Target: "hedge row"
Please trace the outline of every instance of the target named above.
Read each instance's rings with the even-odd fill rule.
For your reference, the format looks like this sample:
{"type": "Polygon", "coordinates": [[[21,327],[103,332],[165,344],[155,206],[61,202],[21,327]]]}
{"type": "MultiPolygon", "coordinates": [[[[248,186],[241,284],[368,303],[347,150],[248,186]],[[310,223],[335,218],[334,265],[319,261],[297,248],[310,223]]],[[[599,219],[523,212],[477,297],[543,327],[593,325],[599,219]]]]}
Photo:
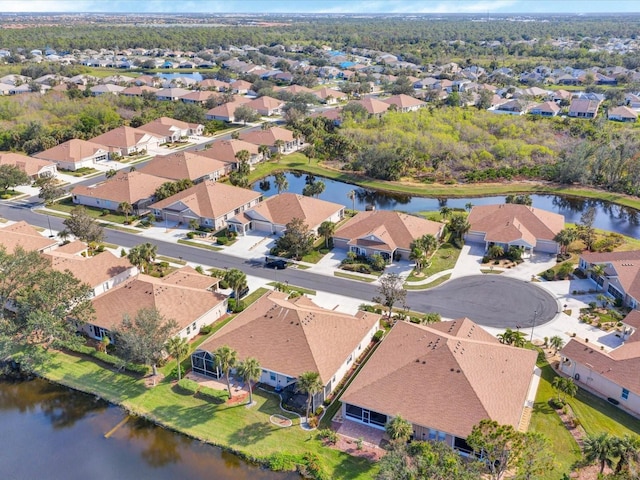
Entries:
{"type": "Polygon", "coordinates": [[[126,371],[141,375],[146,375],[149,370],[149,366],[129,362],[125,362],[119,358],[97,350],[93,347],[85,345],[74,347],[67,347],[68,350],[72,351],[92,357],[102,362],[115,367],[119,367],[123,366],[126,371]]]}

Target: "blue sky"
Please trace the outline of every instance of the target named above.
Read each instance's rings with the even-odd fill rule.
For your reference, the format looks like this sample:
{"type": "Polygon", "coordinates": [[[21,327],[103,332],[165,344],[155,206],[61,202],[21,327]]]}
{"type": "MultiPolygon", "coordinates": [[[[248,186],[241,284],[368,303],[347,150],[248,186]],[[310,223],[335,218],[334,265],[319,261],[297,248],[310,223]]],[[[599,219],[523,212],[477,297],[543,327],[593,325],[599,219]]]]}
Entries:
{"type": "Polygon", "coordinates": [[[170,13],[374,13],[524,13],[602,13],[640,12],[640,1],[636,0],[192,0],[148,0],[135,2],[130,0],[0,0],[0,12],[106,12],[147,12],[170,13]]]}

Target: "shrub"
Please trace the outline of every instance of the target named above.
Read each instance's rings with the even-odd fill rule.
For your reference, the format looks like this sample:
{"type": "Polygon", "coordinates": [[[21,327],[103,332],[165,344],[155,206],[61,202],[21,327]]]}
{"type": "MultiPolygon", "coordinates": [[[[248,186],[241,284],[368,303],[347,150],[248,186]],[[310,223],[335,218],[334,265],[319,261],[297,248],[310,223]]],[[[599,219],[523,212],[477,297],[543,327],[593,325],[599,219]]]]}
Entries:
{"type": "Polygon", "coordinates": [[[384,334],[384,330],[379,330],[372,336],[373,341],[377,342],[381,340],[384,334]]]}
{"type": "Polygon", "coordinates": [[[101,216],[106,216],[110,214],[110,211],[107,209],[103,209],[101,212],[101,216]]]}
{"type": "Polygon", "coordinates": [[[199,331],[200,334],[207,335],[211,333],[213,329],[213,326],[211,325],[205,325],[201,327],[199,331]]]}
{"type": "Polygon", "coordinates": [[[616,298],[614,302],[614,306],[618,308],[622,307],[623,303],[623,300],[620,298],[616,298]]]}
{"type": "Polygon", "coordinates": [[[310,452],[303,453],[303,464],[301,465],[300,472],[304,477],[311,478],[317,480],[328,480],[329,478],[328,474],[324,471],[318,455],[314,453],[310,452]]]}
{"type": "Polygon", "coordinates": [[[589,307],[589,308],[593,310],[594,309],[596,309],[597,305],[598,304],[594,301],[588,303],[589,307]]]}
{"type": "Polygon", "coordinates": [[[194,394],[198,392],[199,387],[198,383],[194,381],[189,379],[183,378],[177,384],[180,389],[185,392],[190,394],[194,394]]]}
{"type": "Polygon", "coordinates": [[[270,470],[277,471],[294,471],[300,465],[304,463],[304,459],[301,455],[297,455],[288,453],[273,453],[269,458],[268,462],[270,470]]]}
{"type": "Polygon", "coordinates": [[[229,242],[228,238],[226,237],[217,237],[216,243],[220,245],[227,245],[229,242]]]}
{"type": "Polygon", "coordinates": [[[124,248],[122,250],[121,248],[120,256],[122,257],[126,257],[127,255],[127,254],[124,248]]]}
{"type": "Polygon", "coordinates": [[[542,276],[545,280],[550,281],[554,280],[555,276],[555,272],[551,269],[547,269],[542,275],[542,276]]]}
{"type": "Polygon", "coordinates": [[[12,195],[10,194],[2,194],[1,196],[0,194],[0,199],[5,200],[11,199],[12,197],[12,195]]]}
{"type": "Polygon", "coordinates": [[[319,406],[318,406],[314,413],[316,416],[320,416],[323,412],[324,411],[324,407],[321,405],[319,406]]]}
{"type": "Polygon", "coordinates": [[[189,233],[188,231],[186,235],[188,239],[193,239],[195,237],[195,233],[190,231],[189,233]]]}
{"type": "MultiPolygon", "coordinates": [[[[171,370],[170,376],[176,378],[178,378],[178,373],[177,375],[178,369],[178,365],[171,370]]],[[[185,373],[185,368],[181,365],[179,365],[180,369],[180,376],[183,377],[185,373]]]]}
{"type": "Polygon", "coordinates": [[[333,444],[337,443],[338,439],[338,434],[334,431],[328,428],[317,431],[319,432],[318,433],[318,438],[328,444],[333,444]]]}
{"type": "Polygon", "coordinates": [[[228,392],[224,390],[218,390],[208,387],[202,387],[197,392],[198,396],[202,397],[210,401],[220,404],[225,403],[228,398],[228,392]]]}
{"type": "Polygon", "coordinates": [[[310,416],[307,421],[308,424],[310,428],[316,428],[318,425],[318,418],[314,416],[310,416]]]}
{"type": "Polygon", "coordinates": [[[554,410],[558,410],[564,407],[565,405],[563,401],[555,397],[553,397],[549,399],[548,403],[554,410]]]}

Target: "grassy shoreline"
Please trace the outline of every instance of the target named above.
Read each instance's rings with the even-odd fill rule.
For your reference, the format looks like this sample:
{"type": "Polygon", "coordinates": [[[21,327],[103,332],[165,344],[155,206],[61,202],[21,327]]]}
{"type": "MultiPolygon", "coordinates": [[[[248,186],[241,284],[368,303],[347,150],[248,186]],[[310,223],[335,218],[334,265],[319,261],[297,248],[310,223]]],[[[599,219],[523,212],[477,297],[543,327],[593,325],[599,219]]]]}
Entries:
{"type": "Polygon", "coordinates": [[[252,183],[277,172],[290,170],[310,173],[338,181],[389,193],[428,197],[477,197],[523,193],[538,194],[551,194],[582,198],[597,199],[640,210],[640,198],[635,198],[624,194],[614,193],[582,186],[575,187],[544,182],[508,182],[464,184],[429,184],[406,180],[396,182],[377,180],[361,175],[329,168],[314,159],[309,159],[301,153],[294,153],[283,157],[279,162],[265,162],[256,166],[249,176],[249,181],[252,183]]]}

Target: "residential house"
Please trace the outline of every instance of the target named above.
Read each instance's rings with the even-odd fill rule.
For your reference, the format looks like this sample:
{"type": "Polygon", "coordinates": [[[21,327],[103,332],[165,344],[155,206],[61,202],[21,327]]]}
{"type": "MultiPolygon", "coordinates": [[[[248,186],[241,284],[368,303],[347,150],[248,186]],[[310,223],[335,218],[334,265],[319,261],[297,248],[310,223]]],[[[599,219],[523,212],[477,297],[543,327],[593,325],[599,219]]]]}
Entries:
{"type": "Polygon", "coordinates": [[[624,305],[631,308],[637,308],[640,301],[640,249],[626,252],[604,252],[582,253],[579,262],[579,268],[594,281],[599,289],[605,292],[624,305]],[[598,275],[591,269],[595,265],[600,265],[604,267],[603,275],[598,275]]]}
{"type": "Polygon", "coordinates": [[[43,177],[54,177],[57,173],[57,168],[55,163],[45,160],[11,152],[0,152],[0,165],[10,165],[16,167],[24,172],[32,180],[36,180],[43,177]]]}
{"type": "Polygon", "coordinates": [[[296,138],[291,130],[276,126],[267,129],[261,130],[246,131],[240,134],[239,139],[259,146],[264,145],[268,146],[272,153],[290,153],[298,150],[303,143],[300,137],[296,138]]]}
{"type": "Polygon", "coordinates": [[[201,135],[204,129],[204,125],[185,122],[167,117],[161,117],[138,127],[138,130],[148,133],[151,135],[162,138],[162,143],[171,143],[178,142],[182,139],[192,135],[201,135]]]}
{"type": "Polygon", "coordinates": [[[286,293],[272,291],[264,295],[198,347],[191,357],[193,372],[207,376],[220,377],[222,373],[215,362],[214,351],[225,344],[235,350],[240,361],[250,357],[256,358],[260,363],[262,370],[259,382],[274,388],[278,391],[286,389],[294,390],[298,378],[301,374],[311,371],[318,373],[324,389],[312,398],[314,410],[333,391],[369,344],[374,334],[379,329],[380,315],[359,311],[355,316],[319,307],[305,296],[290,299],[286,293]]]}
{"type": "Polygon", "coordinates": [[[620,106],[612,108],[608,112],[608,119],[613,121],[628,122],[636,122],[638,117],[638,112],[629,107],[625,106],[620,106]]]}
{"type": "Polygon", "coordinates": [[[347,250],[362,256],[370,256],[374,254],[381,254],[386,260],[397,259],[408,259],[411,252],[411,244],[418,238],[428,234],[432,235],[438,240],[441,236],[444,228],[444,224],[415,216],[388,210],[361,211],[336,230],[333,236],[334,247],[347,250]]]}
{"type": "Polygon", "coordinates": [[[216,181],[221,177],[228,173],[228,163],[198,154],[202,152],[182,151],[178,151],[167,155],[157,156],[140,168],[141,172],[170,180],[176,181],[184,179],[188,179],[196,183],[208,180],[216,181]]]}
{"type": "Polygon", "coordinates": [[[553,239],[564,227],[564,216],[541,209],[519,204],[494,204],[492,205],[479,205],[472,208],[468,218],[471,227],[465,237],[466,242],[484,244],[486,249],[493,245],[500,245],[506,250],[512,246],[519,247],[529,253],[534,251],[539,252],[557,254],[559,250],[559,244],[553,239]]]}
{"type": "Polygon", "coordinates": [[[324,88],[317,90],[311,92],[320,99],[323,103],[331,105],[340,102],[347,100],[348,96],[344,93],[340,91],[325,87],[324,88]]]}
{"type": "Polygon", "coordinates": [[[571,102],[568,115],[569,117],[586,118],[596,118],[598,111],[601,101],[597,100],[593,100],[585,98],[574,98],[571,102]]]}
{"type": "Polygon", "coordinates": [[[116,153],[123,156],[126,156],[158,148],[163,139],[160,135],[153,134],[128,126],[122,126],[111,130],[90,140],[93,143],[103,145],[107,147],[110,153],[116,153]]]}
{"type": "Polygon", "coordinates": [[[251,101],[251,100],[245,97],[235,97],[234,101],[223,104],[218,106],[211,109],[206,112],[205,117],[208,120],[218,120],[233,123],[235,122],[235,112],[238,107],[247,103],[251,101]]]}
{"type": "Polygon", "coordinates": [[[281,100],[268,96],[262,96],[244,104],[249,108],[253,109],[263,116],[268,116],[281,115],[284,104],[281,100]]]}
{"type": "Polygon", "coordinates": [[[370,97],[365,98],[354,102],[362,105],[370,116],[380,117],[390,108],[390,104],[370,97]]]}
{"type": "Polygon", "coordinates": [[[174,320],[178,326],[176,331],[170,336],[178,336],[190,340],[198,334],[201,327],[212,324],[227,312],[227,297],[211,290],[213,286],[217,284],[217,280],[209,276],[200,274],[190,267],[183,267],[162,278],[158,278],[143,274],[125,281],[92,300],[93,307],[95,311],[94,318],[84,325],[77,325],[78,329],[92,338],[99,340],[108,335],[113,340],[112,331],[120,326],[124,316],[134,319],[141,308],[155,309],[166,318],[174,320]]]}
{"type": "Polygon", "coordinates": [[[135,86],[130,86],[121,91],[120,95],[124,96],[135,97],[142,97],[144,93],[155,94],[159,89],[151,86],[143,85],[137,86],[139,85],[133,85],[135,86]]]}
{"type": "Polygon", "coordinates": [[[552,96],[552,100],[560,105],[569,105],[570,102],[572,98],[572,96],[571,92],[561,89],[556,91],[555,91],[552,96]]]}
{"type": "Polygon", "coordinates": [[[281,194],[270,197],[256,206],[228,220],[228,225],[231,230],[243,235],[249,230],[261,231],[271,233],[283,233],[286,229],[286,225],[294,219],[300,219],[304,221],[311,231],[316,232],[321,223],[325,221],[338,222],[344,217],[344,206],[339,204],[293,193],[281,193],[281,194]]]}
{"type": "Polygon", "coordinates": [[[181,97],[180,99],[183,103],[187,103],[203,105],[211,98],[215,98],[219,96],[216,92],[212,91],[202,90],[193,91],[181,97]]]}
{"type": "Polygon", "coordinates": [[[51,237],[46,237],[39,232],[36,228],[24,221],[19,221],[8,225],[0,227],[0,246],[4,248],[6,252],[11,254],[15,252],[16,248],[20,247],[27,251],[33,251],[44,252],[52,250],[58,246],[58,241],[51,237]]]}
{"type": "Polygon", "coordinates": [[[634,310],[623,319],[624,336],[625,340],[622,345],[609,351],[598,348],[587,339],[571,338],[560,352],[561,359],[559,363],[560,372],[574,379],[576,384],[617,405],[636,416],[640,416],[640,377],[637,373],[640,368],[640,334],[637,330],[640,325],[640,311],[634,310]]]}
{"type": "Polygon", "coordinates": [[[627,93],[625,96],[625,101],[627,106],[635,110],[640,110],[640,95],[631,93],[627,93]]]}
{"type": "Polygon", "coordinates": [[[487,110],[498,114],[523,115],[528,112],[529,108],[531,107],[531,103],[521,99],[514,99],[500,104],[494,107],[491,107],[487,110]]]}
{"type": "Polygon", "coordinates": [[[170,87],[166,88],[159,89],[155,94],[157,99],[163,101],[178,101],[184,96],[190,93],[190,91],[182,88],[176,87],[170,87]]]}
{"type": "Polygon", "coordinates": [[[247,94],[250,90],[252,86],[252,84],[251,83],[244,80],[238,80],[230,84],[231,90],[234,94],[242,95],[247,94]]]}
{"type": "Polygon", "coordinates": [[[211,90],[221,92],[225,92],[229,90],[231,85],[229,83],[214,79],[206,79],[199,82],[199,86],[201,90],[211,90]]]}
{"type": "Polygon", "coordinates": [[[227,220],[259,204],[263,196],[258,192],[251,190],[213,181],[207,180],[149,206],[155,215],[169,222],[175,222],[188,225],[191,220],[196,220],[200,226],[217,230],[227,226],[227,220]]]}
{"type": "Polygon", "coordinates": [[[101,85],[96,85],[89,88],[93,96],[99,96],[105,94],[109,94],[118,95],[127,88],[119,85],[109,84],[99,84],[101,85]]]}
{"type": "Polygon", "coordinates": [[[249,164],[253,165],[263,160],[263,154],[259,152],[259,147],[252,143],[237,139],[221,140],[211,143],[211,148],[198,152],[199,155],[225,162],[228,166],[228,172],[236,168],[239,161],[237,157],[238,153],[244,150],[250,153],[249,164]]]}
{"type": "Polygon", "coordinates": [[[45,256],[53,269],[62,272],[68,271],[74,275],[77,279],[91,287],[95,297],[111,289],[129,278],[138,274],[138,269],[130,263],[126,257],[119,257],[108,251],[101,252],[94,255],[87,255],[87,246],[80,242],[72,242],[70,252],[66,249],[67,245],[63,245],[57,249],[47,252],[45,256]],[[75,247],[76,243],[82,244],[83,250],[79,253],[75,247]]]}
{"type": "Polygon", "coordinates": [[[109,160],[109,152],[107,147],[93,142],[77,139],[72,139],[42,152],[35,154],[34,157],[55,163],[61,169],[72,171],[82,168],[91,168],[96,162],[109,160]]]}
{"type": "Polygon", "coordinates": [[[99,184],[90,186],[78,185],[71,190],[73,203],[108,210],[117,211],[120,204],[124,202],[129,203],[133,208],[135,214],[142,214],[154,200],[155,190],[168,180],[138,171],[129,172],[119,171],[116,175],[99,184]]]}
{"type": "Polygon", "coordinates": [[[426,103],[420,100],[405,94],[398,94],[382,100],[383,102],[387,103],[391,106],[395,107],[397,111],[405,113],[418,110],[426,105],[426,103]]]}
{"type": "Polygon", "coordinates": [[[552,101],[548,101],[546,102],[540,103],[532,107],[528,112],[532,115],[537,115],[547,117],[553,117],[557,115],[561,110],[557,103],[552,101]]]}
{"type": "Polygon", "coordinates": [[[408,322],[397,322],[353,380],[341,397],[343,421],[366,425],[383,431],[389,420],[400,415],[412,425],[414,440],[442,441],[451,447],[468,454],[471,450],[465,441],[475,425],[486,418],[522,431],[527,430],[541,372],[536,367],[537,352],[502,344],[496,338],[467,318],[421,326],[408,322]]]}

